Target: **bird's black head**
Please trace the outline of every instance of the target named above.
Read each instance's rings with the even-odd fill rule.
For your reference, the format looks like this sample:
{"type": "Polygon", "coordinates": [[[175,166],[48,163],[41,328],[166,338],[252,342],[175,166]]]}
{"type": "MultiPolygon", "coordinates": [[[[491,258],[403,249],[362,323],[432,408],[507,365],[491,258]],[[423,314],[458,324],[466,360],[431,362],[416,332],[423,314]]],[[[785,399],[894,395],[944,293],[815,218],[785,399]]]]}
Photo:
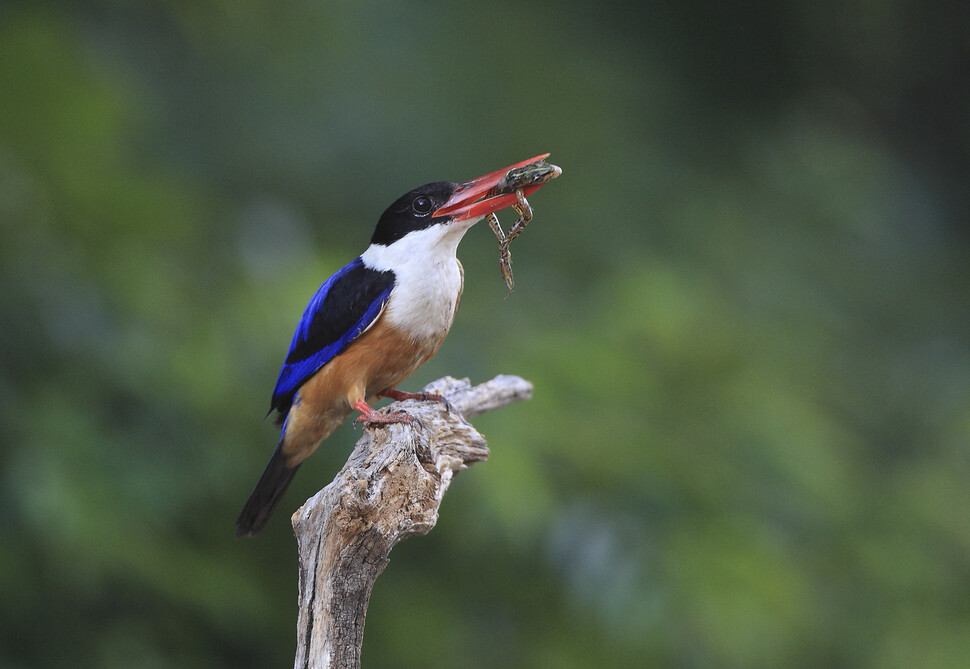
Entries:
{"type": "Polygon", "coordinates": [[[459,185],[452,182],[435,182],[416,188],[395,201],[381,216],[371,239],[371,244],[388,246],[411,232],[428,228],[434,225],[448,222],[451,218],[447,216],[434,217],[433,214],[447,202],[459,185]]]}

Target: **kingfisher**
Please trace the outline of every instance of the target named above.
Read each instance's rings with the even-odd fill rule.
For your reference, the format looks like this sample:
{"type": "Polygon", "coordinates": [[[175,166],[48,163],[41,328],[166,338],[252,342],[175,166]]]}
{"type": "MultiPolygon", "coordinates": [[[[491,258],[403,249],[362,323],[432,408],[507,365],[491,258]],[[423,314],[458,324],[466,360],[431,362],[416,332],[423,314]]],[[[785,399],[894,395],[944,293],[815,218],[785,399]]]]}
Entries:
{"type": "MultiPolygon", "coordinates": [[[[405,413],[379,413],[370,406],[380,398],[439,400],[437,396],[399,391],[395,387],[433,357],[443,343],[455,316],[463,288],[464,274],[456,253],[460,240],[475,223],[520,201],[516,193],[497,187],[508,173],[545,159],[548,153],[462,183],[436,182],[415,188],[395,201],[380,217],[366,251],[328,278],[311,298],[299,322],[273,392],[270,412],[282,430],[278,444],[264,471],[236,521],[235,536],[254,536],[262,531],[302,462],[354,411],[360,412],[354,423],[383,424],[412,421],[405,413]]],[[[526,197],[544,184],[523,187],[520,194],[526,197]]]]}

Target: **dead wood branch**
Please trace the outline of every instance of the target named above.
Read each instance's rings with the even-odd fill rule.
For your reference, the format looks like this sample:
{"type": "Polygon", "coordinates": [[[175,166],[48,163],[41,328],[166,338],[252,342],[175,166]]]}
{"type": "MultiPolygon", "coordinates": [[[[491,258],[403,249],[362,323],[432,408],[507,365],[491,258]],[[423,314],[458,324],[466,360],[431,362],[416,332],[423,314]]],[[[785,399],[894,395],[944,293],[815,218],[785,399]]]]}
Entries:
{"type": "Polygon", "coordinates": [[[415,419],[414,423],[366,427],[351,456],[333,481],[308,501],[291,517],[299,548],[299,592],[298,645],[295,665],[297,669],[358,668],[367,604],[374,583],[385,567],[392,547],[408,536],[428,533],[435,525],[441,500],[455,472],[489,456],[485,439],[464,419],[532,396],[532,385],[516,376],[500,376],[472,388],[468,381],[446,377],[428,385],[424,390],[446,396],[452,409],[436,402],[409,400],[392,404],[387,411],[403,410],[415,419]]]}

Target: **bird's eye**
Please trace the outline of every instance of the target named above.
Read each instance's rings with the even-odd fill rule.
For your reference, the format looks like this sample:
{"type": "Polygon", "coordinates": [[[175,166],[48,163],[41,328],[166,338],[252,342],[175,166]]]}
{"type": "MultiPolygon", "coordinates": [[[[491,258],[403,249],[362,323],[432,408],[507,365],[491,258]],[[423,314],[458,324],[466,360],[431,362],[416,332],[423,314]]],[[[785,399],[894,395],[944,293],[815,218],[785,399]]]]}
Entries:
{"type": "Polygon", "coordinates": [[[411,207],[414,213],[420,216],[428,215],[434,207],[434,200],[428,196],[422,195],[415,198],[412,202],[411,207]]]}

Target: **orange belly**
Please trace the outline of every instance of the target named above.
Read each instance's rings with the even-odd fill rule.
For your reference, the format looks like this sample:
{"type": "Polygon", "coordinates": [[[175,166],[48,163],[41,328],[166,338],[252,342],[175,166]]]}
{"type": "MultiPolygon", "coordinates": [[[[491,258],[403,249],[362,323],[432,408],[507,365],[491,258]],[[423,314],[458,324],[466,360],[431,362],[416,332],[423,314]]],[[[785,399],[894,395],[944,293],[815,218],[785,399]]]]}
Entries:
{"type": "Polygon", "coordinates": [[[353,404],[359,400],[373,401],[378,393],[394,387],[415,371],[435,354],[443,341],[448,330],[428,339],[415,340],[387,326],[382,317],[377,323],[349,345],[347,349],[329,362],[301,386],[287,415],[282,449],[288,467],[294,467],[311,454],[353,411],[353,404]]]}

